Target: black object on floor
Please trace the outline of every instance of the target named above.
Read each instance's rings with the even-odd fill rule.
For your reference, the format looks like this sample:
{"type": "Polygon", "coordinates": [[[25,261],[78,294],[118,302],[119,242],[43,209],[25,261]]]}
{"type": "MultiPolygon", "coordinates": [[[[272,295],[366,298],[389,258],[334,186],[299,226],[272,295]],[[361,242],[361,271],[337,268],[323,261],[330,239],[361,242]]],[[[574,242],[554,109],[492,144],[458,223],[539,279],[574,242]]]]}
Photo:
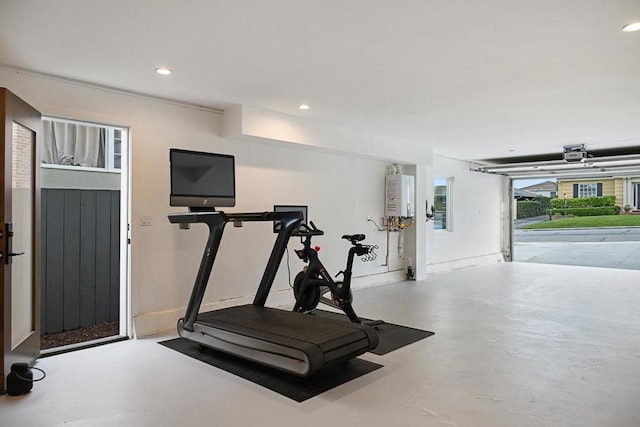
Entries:
{"type": "MultiPolygon", "coordinates": [[[[369,352],[378,355],[383,355],[433,335],[435,334],[434,332],[423,330],[413,328],[384,322],[384,323],[376,327],[379,339],[379,343],[377,347],[369,352]]],[[[323,317],[339,318],[349,322],[349,319],[344,314],[322,310],[315,310],[309,315],[315,315],[323,317]]],[[[370,319],[360,318],[364,322],[372,322],[370,319]]]]}
{"type": "Polygon", "coordinates": [[[344,363],[326,366],[310,377],[302,378],[248,361],[225,353],[208,349],[200,350],[200,344],[181,338],[158,342],[167,347],[238,376],[269,389],[298,402],[302,402],[342,384],[383,367],[383,365],[356,358],[344,363]]]}

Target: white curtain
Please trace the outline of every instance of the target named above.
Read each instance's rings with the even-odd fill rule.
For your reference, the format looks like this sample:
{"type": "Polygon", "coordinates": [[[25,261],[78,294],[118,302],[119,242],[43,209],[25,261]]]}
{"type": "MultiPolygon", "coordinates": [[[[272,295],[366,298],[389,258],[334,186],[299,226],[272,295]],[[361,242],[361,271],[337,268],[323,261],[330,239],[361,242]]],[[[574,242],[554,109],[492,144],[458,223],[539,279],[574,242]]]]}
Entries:
{"type": "Polygon", "coordinates": [[[48,120],[43,120],[44,132],[44,144],[42,158],[42,163],[64,165],[105,168],[105,151],[106,129],[97,127],[64,122],[59,122],[48,120]]]}

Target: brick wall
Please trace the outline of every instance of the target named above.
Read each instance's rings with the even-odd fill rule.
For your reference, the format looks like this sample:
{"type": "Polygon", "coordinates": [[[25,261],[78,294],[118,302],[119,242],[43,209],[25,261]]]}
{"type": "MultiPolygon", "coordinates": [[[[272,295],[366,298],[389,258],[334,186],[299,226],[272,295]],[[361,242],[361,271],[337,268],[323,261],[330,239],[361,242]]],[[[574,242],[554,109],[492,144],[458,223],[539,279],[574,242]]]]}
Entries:
{"type": "Polygon", "coordinates": [[[33,151],[33,135],[31,131],[18,124],[14,123],[12,132],[13,140],[12,148],[13,152],[13,162],[12,166],[13,188],[20,188],[24,189],[31,188],[32,184],[32,167],[33,163],[32,159],[33,151]]]}

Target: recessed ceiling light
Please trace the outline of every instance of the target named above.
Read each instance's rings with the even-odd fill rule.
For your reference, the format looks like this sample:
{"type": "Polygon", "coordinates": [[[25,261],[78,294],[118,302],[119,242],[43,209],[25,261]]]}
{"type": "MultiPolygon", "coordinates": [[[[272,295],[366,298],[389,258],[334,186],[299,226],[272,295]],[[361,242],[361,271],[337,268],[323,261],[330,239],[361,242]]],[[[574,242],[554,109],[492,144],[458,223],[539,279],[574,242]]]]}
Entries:
{"type": "Polygon", "coordinates": [[[168,75],[172,74],[172,70],[171,70],[167,68],[164,68],[160,67],[162,68],[157,68],[155,69],[156,73],[160,74],[161,75],[168,75]]]}
{"type": "Polygon", "coordinates": [[[630,32],[639,31],[640,29],[640,21],[636,22],[633,22],[626,25],[622,28],[622,31],[626,32],[630,32]]]}
{"type": "Polygon", "coordinates": [[[297,107],[301,110],[309,110],[309,105],[305,104],[301,104],[297,107]]]}

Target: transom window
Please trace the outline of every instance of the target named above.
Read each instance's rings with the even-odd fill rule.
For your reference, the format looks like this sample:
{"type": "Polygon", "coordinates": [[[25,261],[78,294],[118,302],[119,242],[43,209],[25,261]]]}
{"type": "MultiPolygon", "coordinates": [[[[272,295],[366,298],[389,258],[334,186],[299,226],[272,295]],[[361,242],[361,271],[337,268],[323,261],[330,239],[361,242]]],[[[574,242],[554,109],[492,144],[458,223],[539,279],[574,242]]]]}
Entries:
{"type": "Polygon", "coordinates": [[[43,129],[44,141],[42,153],[42,166],[54,168],[94,170],[114,172],[121,172],[122,141],[126,136],[126,129],[122,128],[60,119],[43,118],[43,129]]]}

